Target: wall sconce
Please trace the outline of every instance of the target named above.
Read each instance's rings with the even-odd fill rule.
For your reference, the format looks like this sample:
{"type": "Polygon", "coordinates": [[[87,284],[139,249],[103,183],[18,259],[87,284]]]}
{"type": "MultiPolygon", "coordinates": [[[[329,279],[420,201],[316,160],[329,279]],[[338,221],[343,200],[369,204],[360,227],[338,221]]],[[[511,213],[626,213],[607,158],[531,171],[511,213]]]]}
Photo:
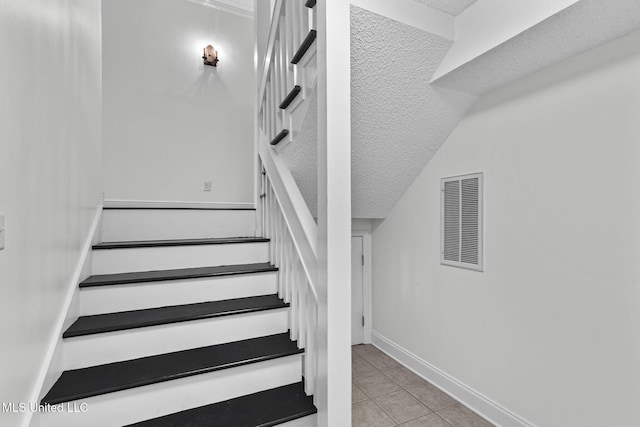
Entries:
{"type": "Polygon", "coordinates": [[[214,49],[213,45],[209,45],[203,49],[203,55],[202,59],[203,59],[205,65],[216,66],[219,60],[218,55],[218,51],[214,49]]]}

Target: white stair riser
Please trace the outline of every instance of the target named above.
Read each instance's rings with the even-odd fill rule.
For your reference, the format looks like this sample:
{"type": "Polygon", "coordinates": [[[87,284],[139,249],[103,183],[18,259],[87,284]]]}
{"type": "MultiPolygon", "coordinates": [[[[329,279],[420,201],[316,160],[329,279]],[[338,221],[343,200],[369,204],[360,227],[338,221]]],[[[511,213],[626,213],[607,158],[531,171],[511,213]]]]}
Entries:
{"type": "Polygon", "coordinates": [[[223,265],[258,263],[268,261],[268,243],[262,242],[258,243],[245,243],[156,247],[94,250],[92,256],[93,274],[106,274],[199,267],[223,265]]]}
{"type": "Polygon", "coordinates": [[[225,343],[286,332],[289,328],[289,316],[287,308],[250,313],[147,327],[64,339],[63,348],[65,369],[74,369],[119,361],[134,359],[148,356],[225,343]]]}
{"type": "Polygon", "coordinates": [[[124,241],[147,240],[178,239],[219,237],[255,236],[255,210],[211,210],[135,209],[106,209],[103,213],[103,241],[124,241]]]}
{"type": "Polygon", "coordinates": [[[83,402],[87,404],[87,413],[49,413],[41,415],[39,427],[109,427],[125,425],[209,404],[218,402],[300,381],[301,369],[301,355],[295,355],[223,370],[112,393],[76,401],[78,406],[83,402]]]}
{"type": "Polygon", "coordinates": [[[278,425],[278,427],[317,427],[317,414],[316,414],[301,418],[291,421],[284,423],[278,425]]]}
{"type": "Polygon", "coordinates": [[[79,293],[80,305],[80,315],[90,315],[175,305],[240,298],[252,296],[272,294],[277,293],[277,272],[256,273],[183,280],[175,280],[82,288],[79,293]]]}

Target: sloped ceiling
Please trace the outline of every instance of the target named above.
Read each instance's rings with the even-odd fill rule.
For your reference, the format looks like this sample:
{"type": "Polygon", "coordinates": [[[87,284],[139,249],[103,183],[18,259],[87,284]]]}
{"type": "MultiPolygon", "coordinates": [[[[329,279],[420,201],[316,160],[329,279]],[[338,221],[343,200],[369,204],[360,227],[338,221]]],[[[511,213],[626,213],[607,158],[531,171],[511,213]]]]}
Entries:
{"type": "Polygon", "coordinates": [[[434,84],[476,94],[482,94],[549,66],[630,33],[640,28],[640,0],[619,0],[613,1],[591,0],[582,0],[546,19],[531,28],[500,44],[487,52],[434,81],[434,84]]]}
{"type": "MultiPolygon", "coordinates": [[[[555,11],[519,31],[515,31],[477,55],[470,56],[464,63],[433,80],[434,75],[454,42],[447,39],[355,6],[351,8],[351,33],[352,217],[357,218],[385,218],[420,172],[435,154],[479,95],[541,69],[622,36],[640,28],[640,0],[618,0],[611,2],[596,0],[580,0],[569,6],[555,11]]],[[[283,152],[311,210],[315,215],[317,194],[316,111],[312,108],[300,138],[287,146],[283,152]]],[[[469,6],[473,0],[457,2],[444,1],[450,13],[458,13],[459,8],[469,6]]],[[[480,2],[456,19],[474,14],[489,4],[480,2]]],[[[414,0],[436,8],[436,0],[414,0]]]]}
{"type": "Polygon", "coordinates": [[[430,80],[451,45],[452,41],[353,6],[351,23],[352,155],[352,213],[354,218],[383,218],[387,215],[452,131],[476,98],[468,94],[431,85],[430,80]]]}
{"type": "Polygon", "coordinates": [[[458,15],[473,4],[479,0],[413,0],[419,3],[426,5],[432,8],[454,16],[458,15]]]}
{"type": "MultiPolygon", "coordinates": [[[[455,127],[460,119],[475,100],[474,96],[430,84],[430,79],[450,47],[451,41],[357,7],[352,7],[351,59],[352,136],[352,217],[357,218],[383,218],[387,215],[455,127]]],[[[300,136],[280,153],[285,159],[311,211],[315,216],[317,195],[317,162],[315,140],[317,134],[315,100],[313,99],[300,136]]]]}

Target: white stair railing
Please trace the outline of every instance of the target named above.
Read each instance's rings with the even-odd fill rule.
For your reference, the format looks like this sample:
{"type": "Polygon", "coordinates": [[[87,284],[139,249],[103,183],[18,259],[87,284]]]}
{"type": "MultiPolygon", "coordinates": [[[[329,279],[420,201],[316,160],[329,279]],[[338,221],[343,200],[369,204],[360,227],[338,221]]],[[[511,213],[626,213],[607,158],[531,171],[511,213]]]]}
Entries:
{"type": "Polygon", "coordinates": [[[279,150],[294,139],[301,127],[308,105],[307,101],[316,87],[317,62],[315,37],[316,37],[314,8],[306,7],[304,0],[277,0],[274,8],[262,77],[259,82],[260,86],[258,105],[258,126],[269,142],[279,150]]]}
{"type": "Polygon", "coordinates": [[[299,347],[305,349],[304,366],[305,391],[317,398],[318,356],[318,304],[317,279],[318,260],[317,251],[318,228],[288,168],[277,153],[286,143],[292,141],[302,125],[309,97],[315,89],[316,61],[314,19],[313,8],[305,6],[305,0],[277,0],[274,7],[263,73],[260,80],[259,105],[258,111],[259,165],[262,176],[259,212],[261,233],[270,239],[270,260],[279,270],[278,293],[290,306],[290,324],[291,338],[297,340],[299,347]]]}
{"type": "Polygon", "coordinates": [[[264,236],[270,238],[270,261],[279,268],[278,291],[280,297],[290,305],[290,328],[291,338],[297,341],[299,348],[305,348],[304,367],[305,391],[317,397],[316,388],[318,369],[317,339],[318,333],[318,296],[316,288],[317,266],[316,242],[317,238],[317,228],[301,195],[297,189],[290,173],[279,164],[277,160],[264,155],[265,161],[262,177],[261,218],[264,236]]]}
{"type": "Polygon", "coordinates": [[[318,0],[317,5],[315,0],[274,0],[268,41],[258,86],[256,128],[258,192],[256,196],[258,216],[257,230],[270,239],[270,259],[279,269],[279,294],[291,307],[291,336],[305,352],[303,372],[307,394],[313,394],[318,413],[318,427],[334,426],[349,427],[351,423],[350,276],[351,209],[350,176],[350,115],[349,0],[318,0]],[[285,162],[279,153],[287,143],[296,143],[313,91],[317,91],[318,220],[316,224],[285,162]]]}

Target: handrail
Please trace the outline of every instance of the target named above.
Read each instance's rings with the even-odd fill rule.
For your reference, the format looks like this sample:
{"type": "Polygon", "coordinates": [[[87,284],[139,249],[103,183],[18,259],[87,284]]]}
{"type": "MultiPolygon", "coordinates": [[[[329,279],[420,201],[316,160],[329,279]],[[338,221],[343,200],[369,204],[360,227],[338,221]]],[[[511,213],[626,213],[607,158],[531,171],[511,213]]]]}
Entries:
{"type": "Polygon", "coordinates": [[[290,335],[305,352],[303,371],[306,394],[313,394],[318,410],[318,426],[348,425],[351,416],[349,372],[350,354],[349,339],[343,328],[350,320],[349,294],[350,256],[350,188],[341,183],[350,182],[350,154],[349,49],[344,47],[344,41],[349,39],[349,2],[340,0],[309,1],[301,0],[275,0],[270,25],[268,43],[259,81],[256,124],[256,177],[261,188],[255,189],[260,232],[269,239],[269,260],[278,267],[278,293],[290,306],[290,335]],[[317,93],[318,219],[316,224],[287,166],[282,153],[287,149],[287,143],[295,143],[301,131],[313,92],[317,93]],[[290,89],[300,86],[300,91],[282,110],[283,100],[289,101],[290,89]],[[282,138],[284,129],[290,131],[282,138]]]}
{"type": "Polygon", "coordinates": [[[262,76],[260,80],[259,91],[259,98],[261,101],[264,97],[266,89],[268,74],[271,65],[274,47],[274,44],[282,16],[283,7],[285,6],[284,0],[276,0],[275,6],[273,12],[267,47],[262,69],[262,76]]]}
{"type": "Polygon", "coordinates": [[[268,148],[263,134],[263,140],[260,146],[260,156],[267,174],[270,178],[275,194],[281,206],[288,227],[292,235],[296,249],[299,253],[314,295],[317,301],[317,251],[318,229],[311,213],[291,173],[280,157],[268,148]]]}
{"type": "Polygon", "coordinates": [[[310,51],[302,61],[298,61],[309,50],[315,39],[315,30],[310,29],[313,16],[310,9],[305,8],[304,0],[276,0],[273,11],[266,54],[259,82],[257,121],[257,173],[262,175],[259,180],[262,188],[256,189],[257,194],[260,229],[265,237],[269,237],[269,259],[278,269],[278,293],[290,306],[290,335],[305,352],[304,365],[305,391],[316,399],[322,391],[317,388],[319,378],[318,365],[324,351],[319,344],[320,335],[318,327],[320,315],[319,290],[318,228],[289,169],[278,151],[282,149],[277,145],[286,139],[292,141],[304,117],[300,106],[305,106],[305,96],[313,90],[315,66],[312,60],[314,56],[310,51]],[[292,60],[296,49],[299,54],[295,66],[292,60]],[[292,92],[285,92],[293,87],[292,92]]]}

